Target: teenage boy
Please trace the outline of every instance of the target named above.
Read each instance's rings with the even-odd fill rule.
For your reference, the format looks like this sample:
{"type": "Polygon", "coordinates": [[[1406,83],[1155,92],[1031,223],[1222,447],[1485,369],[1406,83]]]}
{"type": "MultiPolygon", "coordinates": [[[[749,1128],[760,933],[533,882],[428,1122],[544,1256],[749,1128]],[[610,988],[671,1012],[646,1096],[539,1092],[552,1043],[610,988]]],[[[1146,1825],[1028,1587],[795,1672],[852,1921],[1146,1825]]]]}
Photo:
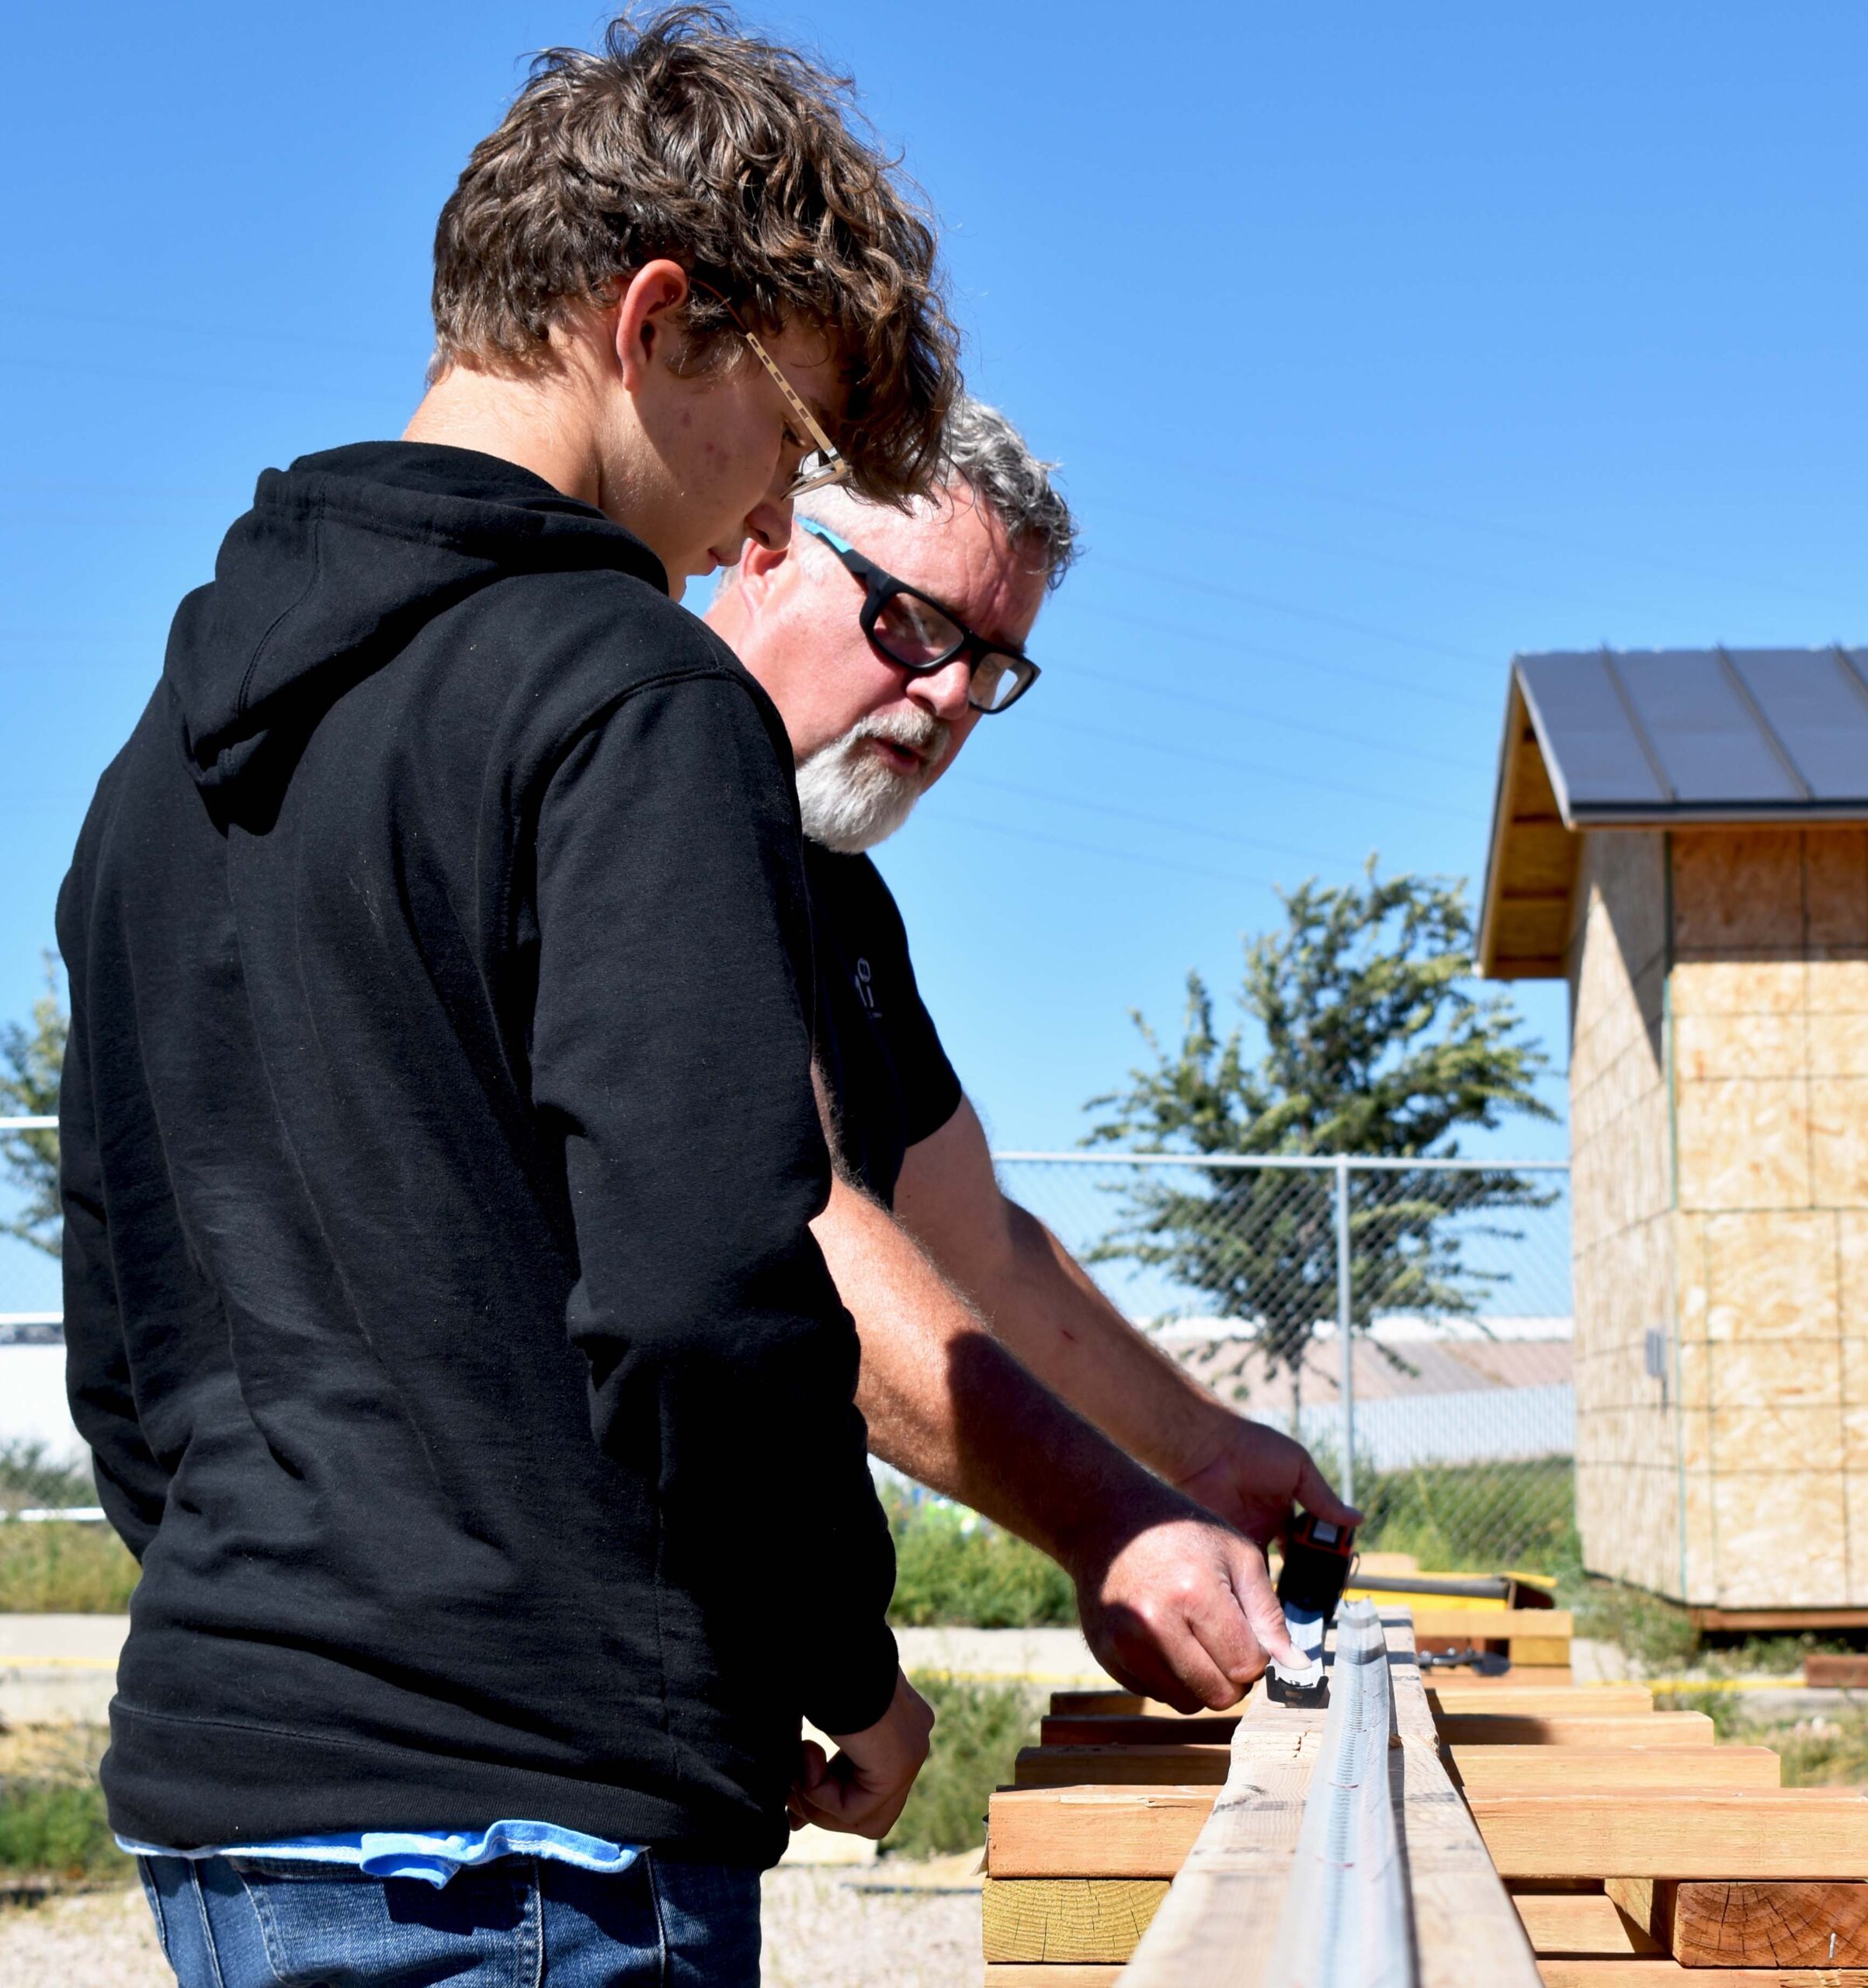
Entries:
{"type": "Polygon", "coordinates": [[[956,375],[929,235],[882,158],[851,133],[834,80],[712,13],[681,9],[540,60],[509,116],[475,151],[439,224],[433,384],[401,441],[343,447],[263,475],[207,586],[183,602],[152,701],[98,789],[59,905],[74,1013],[61,1112],[71,1395],[110,1518],[143,1562],[103,1774],[114,1829],[137,1851],[166,1951],[186,1984],[755,1981],[759,1872],[783,1847],[802,1715],[837,1739],[840,1757],[811,1778],[819,1820],[880,1834],[926,1751],[930,1715],[901,1679],[885,1618],[893,1563],[854,1402],[858,1343],[810,1233],[830,1177],[811,1077],[809,923],[787,745],[776,713],[718,639],[672,604],[686,578],[786,537],[793,495],[829,475],[886,501],[925,484],[956,375]]]}

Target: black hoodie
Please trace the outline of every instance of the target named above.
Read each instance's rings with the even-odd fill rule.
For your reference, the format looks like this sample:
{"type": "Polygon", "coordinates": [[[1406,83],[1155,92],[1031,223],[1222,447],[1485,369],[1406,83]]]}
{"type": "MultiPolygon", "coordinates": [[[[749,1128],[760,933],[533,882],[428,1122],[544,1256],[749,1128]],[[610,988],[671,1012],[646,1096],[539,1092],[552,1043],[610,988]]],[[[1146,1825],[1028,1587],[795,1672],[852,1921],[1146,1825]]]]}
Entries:
{"type": "Polygon", "coordinates": [[[61,1108],[70,1393],[109,1515],[142,1561],[102,1774],[118,1831],[178,1847],[376,1827],[469,1828],[524,1816],[690,1857],[763,1863],[780,1851],[800,1712],[835,1733],[868,1726],[887,1707],[896,1659],[884,1618],[894,1569],[853,1401],[858,1347],[807,1225],[826,1198],[828,1167],[810,1082],[809,926],[785,735],[769,701],[705,626],[671,603],[654,556],[602,515],[509,464],[454,449],[385,443],[337,450],[271,472],[173,627],[163,680],[92,805],[58,909],[73,1013],[61,1108]]]}

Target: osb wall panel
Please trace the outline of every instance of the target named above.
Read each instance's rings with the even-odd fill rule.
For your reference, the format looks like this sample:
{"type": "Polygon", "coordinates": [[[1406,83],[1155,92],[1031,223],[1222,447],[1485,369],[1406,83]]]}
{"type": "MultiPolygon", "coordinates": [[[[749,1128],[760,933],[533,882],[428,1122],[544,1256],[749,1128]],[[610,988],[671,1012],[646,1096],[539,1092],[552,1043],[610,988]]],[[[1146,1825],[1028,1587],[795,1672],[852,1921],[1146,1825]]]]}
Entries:
{"type": "Polygon", "coordinates": [[[1667,928],[1665,843],[1658,833],[1592,833],[1582,838],[1570,945],[1571,1148],[1578,1517],[1586,1563],[1594,1569],[1668,1592],[1679,1587],[1679,1495],[1674,1416],[1663,1386],[1645,1373],[1646,1333],[1671,1326],[1675,1280],[1668,1223],[1673,1196],[1664,1051],[1667,928]]]}
{"type": "Polygon", "coordinates": [[[1687,1531],[1696,1573],[1689,1598],[1731,1607],[1868,1605],[1868,835],[1856,829],[1676,831],[1671,839],[1672,1070],[1679,1212],[1675,1234],[1681,1393],[1679,1457],[1689,1491],[1687,1531]]]}

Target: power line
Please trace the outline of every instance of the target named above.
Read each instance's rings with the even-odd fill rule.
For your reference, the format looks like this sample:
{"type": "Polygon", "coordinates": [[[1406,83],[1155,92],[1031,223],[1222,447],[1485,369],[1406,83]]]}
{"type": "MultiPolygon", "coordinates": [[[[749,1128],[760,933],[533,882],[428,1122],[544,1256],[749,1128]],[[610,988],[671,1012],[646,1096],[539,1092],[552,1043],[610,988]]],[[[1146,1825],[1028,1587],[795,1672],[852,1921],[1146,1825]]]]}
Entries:
{"type": "Polygon", "coordinates": [[[1294,618],[1305,620],[1376,640],[1489,668],[1498,659],[1262,596],[1225,584],[1160,571],[1106,554],[1096,555],[1102,565],[1165,586],[1191,589],[1294,618]]]}
{"type": "Polygon", "coordinates": [[[1238,518],[1215,518],[1210,513],[1197,516],[1161,512],[1122,501],[1099,500],[1094,508],[1167,527],[1178,532],[1224,533],[1228,539],[1238,539],[1279,551],[1294,551],[1455,582],[1461,586],[1512,593],[1585,610],[1599,620],[1600,603],[1500,575],[1418,561],[1363,548],[1286,537],[1254,528],[1238,518]]]}
{"type": "Polygon", "coordinates": [[[959,825],[1104,859],[1129,862],[1166,871],[1268,888],[1276,888],[1273,881],[1134,851],[1097,846],[1043,831],[988,821],[943,808],[937,818],[942,824],[959,825]]]}
{"type": "Polygon", "coordinates": [[[0,371],[23,370],[92,378],[109,377],[136,384],[176,387],[219,393],[229,390],[355,405],[380,388],[363,382],[351,391],[318,388],[297,377],[266,381],[232,379],[221,374],[208,375],[150,372],[90,362],[74,363],[0,353],[0,371]]]}
{"type": "Polygon", "coordinates": [[[1378,739],[1270,714],[1237,700],[1207,695],[1151,682],[1139,682],[1121,675],[1072,662],[1058,671],[1058,674],[1109,683],[1130,691],[1231,713],[1321,739],[1470,771],[1470,758],[1436,752],[1429,749],[1403,746],[1393,740],[1378,739]]]}
{"type": "Polygon", "coordinates": [[[1260,765],[1182,743],[1159,742],[1047,715],[1041,718],[1034,714],[1031,722],[1128,748],[1136,748],[1165,754],[1182,760],[1194,760],[1263,778],[1279,780],[1363,801],[1376,801],[1470,822],[1470,811],[1437,804],[1412,796],[1387,794],[1380,790],[1326,780],[1278,767],[1260,765]]]}
{"type": "Polygon", "coordinates": [[[1120,609],[1100,606],[1088,610],[1099,620],[1111,620],[1175,639],[1196,643],[1207,648],[1224,648],[1228,656],[1280,663],[1380,688],[1398,690],[1418,700],[1429,700],[1495,714],[1499,707],[1489,700],[1344,664],[1326,662],[1291,652],[1234,641],[1228,637],[1120,609]]]}
{"type": "Polygon", "coordinates": [[[251,344],[269,349],[282,345],[377,358],[408,364],[408,350],[392,351],[385,347],[313,335],[275,331],[245,332],[223,325],[196,325],[173,321],[81,312],[0,302],[0,315],[26,318],[35,325],[49,321],[88,325],[120,334],[127,329],[172,333],[196,340],[216,340],[251,344]]]}
{"type": "MultiPolygon", "coordinates": [[[[1433,511],[1382,497],[1286,481],[1272,486],[1255,475],[1259,487],[1348,508],[1385,513],[1440,528],[1506,537],[1560,551],[1608,558],[1698,580],[1731,583],[1731,575],[1627,547],[1580,540],[1493,518],[1484,519],[1433,511]]],[[[1096,454],[1141,465],[1158,474],[1209,477],[1224,488],[1237,488],[1238,467],[1207,460],[1168,457],[1123,447],[1099,434],[1095,444],[1096,454]]],[[[1745,579],[1743,585],[1805,600],[1817,598],[1807,590],[1773,579],[1745,579]]]]}
{"type": "Polygon", "coordinates": [[[1070,807],[1146,825],[1262,850],[1307,860],[1339,865],[1346,860],[1337,856],[1167,817],[1158,816],[1078,797],[1053,794],[970,773],[966,782],[967,787],[983,787],[1047,805],[1070,807]]]}

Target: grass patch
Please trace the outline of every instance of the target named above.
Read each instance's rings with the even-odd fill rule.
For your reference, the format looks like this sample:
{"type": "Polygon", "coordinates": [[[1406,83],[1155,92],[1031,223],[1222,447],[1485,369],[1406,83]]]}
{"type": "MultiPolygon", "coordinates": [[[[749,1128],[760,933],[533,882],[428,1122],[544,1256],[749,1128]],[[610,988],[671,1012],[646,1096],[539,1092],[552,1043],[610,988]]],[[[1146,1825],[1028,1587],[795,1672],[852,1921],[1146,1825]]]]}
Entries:
{"type": "Polygon", "coordinates": [[[1575,1528],[1574,1465],[1568,1458],[1468,1465],[1427,1465],[1377,1473],[1357,1472],[1356,1503],[1368,1516],[1357,1541],[1366,1549],[1411,1553],[1424,1569],[1497,1573],[1512,1568],[1552,1572],[1564,1555],[1575,1528]]]}
{"type": "Polygon", "coordinates": [[[116,1847],[106,1818],[102,1792],[96,1785],[70,1785],[31,1781],[0,1783],[0,1870],[13,1877],[44,1877],[75,1882],[128,1870],[127,1861],[116,1847]]]}
{"type": "Polygon", "coordinates": [[[1076,1620],[1074,1588],[1065,1573],[1036,1548],[958,1507],[933,1499],[915,1500],[891,1488],[883,1493],[895,1544],[898,1574],[888,1619],[895,1626],[967,1625],[991,1628],[1073,1625],[1076,1620]]]}
{"type": "Polygon", "coordinates": [[[0,1517],[0,1612],[123,1613],[140,1573],[137,1562],[113,1531],[106,1525],[59,1522],[30,1523],[0,1517]]]}
{"type": "Polygon", "coordinates": [[[0,1736],[0,1872],[8,1879],[82,1882],[107,1876],[121,1882],[130,1868],[112,1837],[95,1771],[108,1736],[102,1729],[33,1729],[0,1736]]]}
{"type": "Polygon", "coordinates": [[[1023,1684],[966,1681],[925,1672],[911,1673],[911,1680],[934,1708],[936,1717],[930,1757],[921,1772],[901,1816],[881,1845],[884,1854],[923,1857],[963,1851],[984,1844],[988,1802],[993,1788],[1011,1781],[1019,1748],[1035,1742],[1047,1694],[1023,1684]]]}
{"type": "Polygon", "coordinates": [[[1700,1641],[1683,1607],[1616,1581],[1580,1579],[1561,1597],[1575,1612],[1575,1633],[1583,1637],[1615,1644],[1650,1675],[1679,1670],[1696,1660],[1700,1641]]]}

